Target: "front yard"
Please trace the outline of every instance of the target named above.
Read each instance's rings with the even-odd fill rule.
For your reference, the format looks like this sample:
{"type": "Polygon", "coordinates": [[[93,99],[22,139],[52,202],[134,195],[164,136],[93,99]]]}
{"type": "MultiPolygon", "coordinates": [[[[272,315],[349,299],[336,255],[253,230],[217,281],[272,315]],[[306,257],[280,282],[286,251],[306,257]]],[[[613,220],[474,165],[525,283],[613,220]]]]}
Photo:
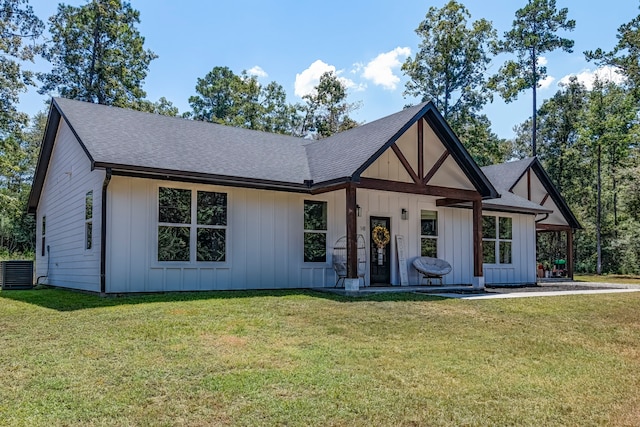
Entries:
{"type": "Polygon", "coordinates": [[[59,290],[0,292],[0,425],[372,425],[640,425],[640,293],[473,301],[451,300],[409,294],[379,295],[364,299],[351,299],[302,291],[195,293],[106,298],[59,290]]]}

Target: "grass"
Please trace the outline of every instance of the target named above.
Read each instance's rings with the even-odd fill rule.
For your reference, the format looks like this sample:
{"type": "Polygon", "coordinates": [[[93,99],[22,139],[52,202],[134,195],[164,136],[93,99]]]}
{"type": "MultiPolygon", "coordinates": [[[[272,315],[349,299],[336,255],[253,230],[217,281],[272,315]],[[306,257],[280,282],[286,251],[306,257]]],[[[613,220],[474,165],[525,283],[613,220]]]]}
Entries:
{"type": "Polygon", "coordinates": [[[574,280],[581,282],[600,282],[620,284],[635,284],[640,285],[640,276],[632,275],[625,275],[611,274],[607,275],[585,274],[574,274],[574,280]]]}
{"type": "Polygon", "coordinates": [[[640,293],[471,301],[441,299],[410,294],[394,294],[355,299],[298,291],[194,293],[103,298],[85,294],[50,289],[0,292],[0,425],[249,425],[469,425],[640,425],[640,293]]]}

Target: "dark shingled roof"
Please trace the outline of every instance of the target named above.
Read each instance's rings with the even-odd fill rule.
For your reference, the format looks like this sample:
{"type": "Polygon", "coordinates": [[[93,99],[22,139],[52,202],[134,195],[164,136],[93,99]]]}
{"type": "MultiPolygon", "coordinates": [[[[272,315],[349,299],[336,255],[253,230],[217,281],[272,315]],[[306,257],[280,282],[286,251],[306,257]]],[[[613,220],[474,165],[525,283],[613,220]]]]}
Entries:
{"type": "Polygon", "coordinates": [[[293,137],[153,114],[55,97],[54,102],[97,166],[103,165],[177,171],[303,184],[311,178],[302,139],[293,137]]]}
{"type": "Polygon", "coordinates": [[[529,157],[521,160],[513,161],[500,164],[486,166],[481,168],[483,172],[491,181],[495,187],[501,190],[509,191],[525,173],[536,158],[529,157]]]}
{"type": "Polygon", "coordinates": [[[426,120],[481,195],[485,198],[498,196],[498,192],[473,160],[432,103],[424,103],[319,141],[311,141],[300,138],[153,114],[61,98],[54,98],[29,201],[29,211],[35,211],[52,151],[59,121],[64,119],[76,137],[95,168],[110,168],[115,174],[212,183],[289,191],[309,192],[335,184],[358,181],[361,173],[398,139],[407,130],[421,118],[426,120]]]}
{"type": "Polygon", "coordinates": [[[490,210],[508,211],[513,212],[532,213],[536,214],[541,213],[551,213],[552,211],[536,203],[530,201],[506,190],[501,192],[501,197],[499,198],[483,200],[483,208],[490,210]]]}
{"type": "MultiPolygon", "coordinates": [[[[483,167],[481,168],[483,172],[491,181],[496,188],[500,191],[505,201],[509,198],[516,197],[530,204],[540,205],[533,203],[510,192],[513,187],[526,172],[530,168],[536,175],[545,188],[571,228],[578,229],[582,228],[578,221],[542,166],[542,165],[537,157],[528,157],[521,160],[483,167]]],[[[498,201],[496,200],[489,200],[490,204],[498,201]]]]}
{"type": "Polygon", "coordinates": [[[357,170],[370,159],[389,141],[397,134],[421,112],[428,103],[423,103],[391,115],[331,136],[325,139],[311,142],[306,145],[310,169],[315,182],[322,182],[344,177],[351,177],[355,175],[357,170]]]}

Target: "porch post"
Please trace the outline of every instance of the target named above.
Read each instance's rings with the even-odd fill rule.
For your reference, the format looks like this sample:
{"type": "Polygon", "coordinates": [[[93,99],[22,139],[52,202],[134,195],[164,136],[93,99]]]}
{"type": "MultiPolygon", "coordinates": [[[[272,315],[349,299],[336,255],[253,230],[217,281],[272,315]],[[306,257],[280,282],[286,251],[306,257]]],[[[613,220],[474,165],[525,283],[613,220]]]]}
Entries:
{"type": "Polygon", "coordinates": [[[483,264],[482,241],[483,230],[482,232],[482,200],[478,198],[479,199],[474,199],[472,204],[473,208],[473,258],[474,268],[473,287],[477,289],[484,289],[483,264]]]}
{"type": "Polygon", "coordinates": [[[573,237],[573,230],[570,228],[566,230],[567,244],[566,250],[567,250],[566,256],[567,262],[567,277],[573,279],[574,273],[574,261],[573,256],[574,258],[573,237]]]}
{"type": "Polygon", "coordinates": [[[357,291],[359,289],[358,266],[357,243],[357,228],[356,205],[356,187],[354,183],[349,183],[346,188],[346,226],[347,248],[347,276],[345,280],[345,290],[357,291]]]}

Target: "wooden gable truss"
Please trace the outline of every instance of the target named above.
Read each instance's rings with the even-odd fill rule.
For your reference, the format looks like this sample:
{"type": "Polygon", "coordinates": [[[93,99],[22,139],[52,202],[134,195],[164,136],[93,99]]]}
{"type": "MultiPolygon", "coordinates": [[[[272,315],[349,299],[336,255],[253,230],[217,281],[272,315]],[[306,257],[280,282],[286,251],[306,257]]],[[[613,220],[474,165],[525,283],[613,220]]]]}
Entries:
{"type": "Polygon", "coordinates": [[[473,213],[473,242],[474,286],[484,287],[482,249],[482,199],[498,197],[497,192],[482,173],[455,135],[430,102],[419,116],[409,123],[371,159],[361,167],[346,186],[347,262],[347,279],[357,279],[357,234],[356,197],[358,188],[433,196],[438,197],[437,206],[443,206],[461,202],[471,202],[473,213]],[[395,180],[387,177],[372,177],[366,170],[385,154],[389,156],[393,155],[402,167],[395,180]],[[442,185],[444,180],[438,181],[438,174],[449,167],[459,170],[458,187],[442,185]],[[432,133],[431,137],[439,141],[443,148],[433,163],[426,161],[435,157],[427,156],[427,151],[433,151],[431,146],[425,146],[426,132],[432,133]],[[402,136],[414,133],[415,138],[411,144],[403,143],[402,136]],[[409,132],[415,123],[417,132],[409,132]],[[406,152],[413,152],[415,157],[410,157],[406,152]]]}

